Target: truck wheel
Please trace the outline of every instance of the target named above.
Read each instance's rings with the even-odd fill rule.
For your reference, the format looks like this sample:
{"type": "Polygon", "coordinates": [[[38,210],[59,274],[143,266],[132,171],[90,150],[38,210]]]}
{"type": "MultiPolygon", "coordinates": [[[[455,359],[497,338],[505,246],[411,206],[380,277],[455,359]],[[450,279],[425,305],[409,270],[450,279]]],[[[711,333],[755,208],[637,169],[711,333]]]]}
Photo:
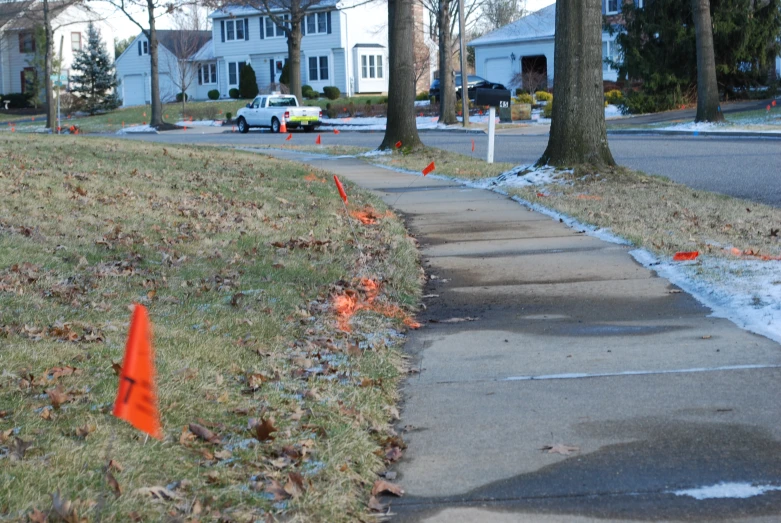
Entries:
{"type": "Polygon", "coordinates": [[[240,133],[248,133],[249,131],[249,127],[244,117],[240,117],[237,123],[237,127],[240,133]]]}
{"type": "Polygon", "coordinates": [[[274,133],[279,133],[280,131],[280,124],[279,120],[275,117],[273,119],[272,117],[271,127],[271,131],[274,133]]]}

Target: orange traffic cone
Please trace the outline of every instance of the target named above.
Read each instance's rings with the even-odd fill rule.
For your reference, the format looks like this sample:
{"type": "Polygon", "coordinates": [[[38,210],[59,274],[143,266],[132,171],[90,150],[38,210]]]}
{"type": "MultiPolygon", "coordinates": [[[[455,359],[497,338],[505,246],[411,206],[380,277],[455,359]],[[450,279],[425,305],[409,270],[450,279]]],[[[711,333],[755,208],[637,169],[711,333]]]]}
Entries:
{"type": "Polygon", "coordinates": [[[132,317],[122,368],[120,374],[120,382],[113,412],[114,416],[127,421],[136,428],[158,439],[162,439],[163,434],[161,429],[156,395],[154,353],[152,348],[150,326],[146,308],[140,305],[135,305],[132,317]]]}
{"type": "Polygon", "coordinates": [[[286,120],[283,118],[280,124],[279,132],[282,133],[286,133],[287,131],[286,120]]]}
{"type": "Polygon", "coordinates": [[[318,134],[315,142],[317,145],[321,145],[321,136],[322,135],[318,134]]]}

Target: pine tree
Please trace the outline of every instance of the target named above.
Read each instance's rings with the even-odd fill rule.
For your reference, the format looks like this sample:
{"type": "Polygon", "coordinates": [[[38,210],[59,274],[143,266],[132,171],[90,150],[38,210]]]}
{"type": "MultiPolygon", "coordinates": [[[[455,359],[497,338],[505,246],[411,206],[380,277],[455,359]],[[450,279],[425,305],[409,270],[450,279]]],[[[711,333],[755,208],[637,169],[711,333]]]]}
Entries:
{"type": "Polygon", "coordinates": [[[256,76],[254,70],[250,64],[246,64],[240,71],[239,88],[241,98],[248,99],[252,99],[256,97],[259,91],[257,84],[256,76]]]}
{"type": "Polygon", "coordinates": [[[113,62],[101,37],[99,29],[90,22],[87,32],[87,46],[77,53],[72,68],[74,75],[71,79],[71,91],[85,102],[85,107],[91,115],[100,110],[117,108],[118,102],[115,92],[117,82],[113,62]]]}

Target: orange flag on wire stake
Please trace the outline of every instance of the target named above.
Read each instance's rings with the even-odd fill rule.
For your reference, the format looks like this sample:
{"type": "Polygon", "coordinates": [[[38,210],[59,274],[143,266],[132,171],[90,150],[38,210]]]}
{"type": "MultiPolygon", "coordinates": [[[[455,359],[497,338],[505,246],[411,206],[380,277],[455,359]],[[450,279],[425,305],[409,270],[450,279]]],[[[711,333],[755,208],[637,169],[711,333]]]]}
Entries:
{"type": "Polygon", "coordinates": [[[402,142],[401,141],[397,141],[395,144],[395,148],[397,149],[401,148],[402,144],[402,142]]]}
{"type": "Polygon", "coordinates": [[[473,138],[471,141],[471,152],[474,152],[475,150],[475,142],[473,138]]]}
{"type": "Polygon", "coordinates": [[[292,138],[292,133],[291,133],[286,137],[286,141],[290,141],[292,138]]]}
{"type": "Polygon", "coordinates": [[[334,180],[338,190],[340,196],[345,204],[345,206],[348,202],[348,199],[345,191],[343,186],[337,176],[338,175],[334,175],[334,180]]]}
{"type": "Polygon", "coordinates": [[[151,331],[146,307],[136,304],[132,316],[122,369],[120,373],[120,382],[113,413],[117,417],[126,421],[139,430],[161,440],[163,436],[160,424],[155,383],[154,353],[151,342],[151,331]]]}
{"type": "Polygon", "coordinates": [[[432,162],[422,170],[423,176],[425,176],[429,174],[431,172],[435,170],[435,164],[432,160],[432,162]]]}
{"type": "Polygon", "coordinates": [[[676,252],[673,257],[673,261],[686,261],[695,260],[699,255],[699,251],[694,251],[690,252],[676,252]]]}
{"type": "Polygon", "coordinates": [[[340,131],[337,129],[333,129],[333,133],[336,134],[340,134],[340,131]]]}

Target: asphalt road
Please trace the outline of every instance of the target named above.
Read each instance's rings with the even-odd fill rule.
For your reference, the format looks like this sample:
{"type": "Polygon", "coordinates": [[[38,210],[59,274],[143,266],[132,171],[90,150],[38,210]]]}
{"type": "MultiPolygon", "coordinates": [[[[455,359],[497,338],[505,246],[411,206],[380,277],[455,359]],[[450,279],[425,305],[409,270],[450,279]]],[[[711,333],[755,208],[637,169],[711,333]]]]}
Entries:
{"type": "MultiPolygon", "coordinates": [[[[620,164],[652,174],[661,175],[699,190],[707,190],[781,207],[781,139],[691,136],[611,135],[608,140],[615,159],[620,164]]],[[[314,144],[315,134],[295,133],[291,142],[285,142],[285,136],[256,131],[243,135],[214,129],[196,130],[166,132],[156,135],[127,135],[132,138],[167,143],[191,143],[250,146],[260,144],[314,144]]],[[[546,135],[521,135],[508,133],[496,135],[495,160],[517,164],[531,164],[543,154],[548,139],[546,135]]],[[[452,132],[422,132],[421,137],[425,144],[448,150],[485,157],[487,148],[487,136],[483,134],[452,132]],[[474,138],[476,151],[471,154],[471,142],[474,138]]],[[[343,132],[338,135],[322,132],[323,143],[375,147],[381,143],[383,132],[343,132]]]]}

